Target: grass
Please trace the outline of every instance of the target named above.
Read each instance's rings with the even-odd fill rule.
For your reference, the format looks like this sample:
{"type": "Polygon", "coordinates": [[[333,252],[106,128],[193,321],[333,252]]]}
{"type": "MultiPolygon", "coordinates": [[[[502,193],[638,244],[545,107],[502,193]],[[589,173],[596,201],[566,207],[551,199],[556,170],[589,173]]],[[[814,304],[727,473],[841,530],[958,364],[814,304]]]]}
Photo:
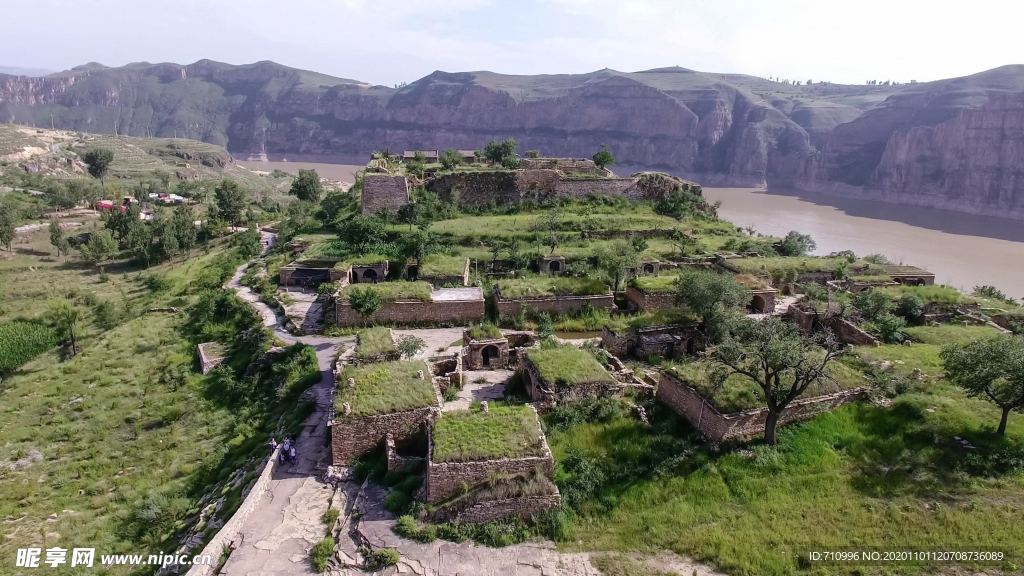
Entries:
{"type": "MultiPolygon", "coordinates": [[[[670,373],[693,387],[711,404],[721,413],[730,413],[764,407],[764,401],[754,394],[764,395],[759,386],[746,376],[731,374],[722,385],[717,387],[711,382],[712,365],[702,362],[670,363],[666,364],[670,373]]],[[[810,385],[801,397],[808,398],[852,388],[870,386],[871,382],[861,373],[854,368],[841,362],[835,362],[830,365],[830,374],[837,382],[823,382],[810,385]]]]}
{"type": "Polygon", "coordinates": [[[357,367],[351,366],[347,367],[339,379],[340,384],[335,398],[336,417],[342,419],[342,403],[349,402],[353,417],[358,417],[401,412],[438,404],[431,381],[430,371],[423,361],[395,361],[389,362],[369,364],[357,367]],[[346,383],[348,378],[354,378],[357,386],[350,388],[346,383]],[[418,378],[417,371],[424,372],[424,379],[418,378]]]}
{"type": "Polygon", "coordinates": [[[501,293],[503,299],[532,298],[537,298],[561,296],[582,296],[608,294],[610,290],[603,281],[595,278],[554,277],[539,276],[535,277],[501,280],[496,283],[501,293]]]}
{"type": "Polygon", "coordinates": [[[57,336],[53,330],[42,324],[38,323],[16,321],[0,324],[0,375],[16,368],[43,352],[55,346],[58,342],[57,336]]]}
{"type": "Polygon", "coordinates": [[[460,277],[464,275],[466,270],[467,258],[464,256],[452,256],[441,254],[431,254],[424,259],[420,264],[418,273],[420,277],[428,278],[453,277],[460,277]]]}
{"type": "Polygon", "coordinates": [[[640,291],[648,294],[659,293],[667,293],[675,291],[677,278],[676,276],[671,276],[661,275],[656,277],[643,276],[635,278],[630,281],[630,285],[640,291]]]}
{"type": "Polygon", "coordinates": [[[482,325],[475,325],[469,329],[470,339],[477,340],[499,339],[504,337],[498,327],[489,323],[485,323],[482,325]]]}
{"type": "Polygon", "coordinates": [[[898,286],[886,287],[880,289],[892,295],[897,299],[904,294],[915,294],[925,303],[965,304],[974,302],[974,298],[964,294],[955,288],[941,285],[919,286],[913,286],[902,285],[898,286]]]}
{"type": "Polygon", "coordinates": [[[745,274],[767,274],[777,277],[791,270],[802,272],[834,272],[840,264],[846,260],[840,257],[833,258],[808,256],[804,257],[788,257],[778,256],[776,257],[731,259],[726,261],[728,266],[732,267],[745,274]]]}
{"type": "Polygon", "coordinates": [[[463,462],[491,460],[505,458],[519,458],[543,455],[540,426],[535,413],[530,407],[523,405],[502,405],[491,402],[488,413],[483,413],[479,408],[446,412],[432,427],[433,462],[463,462]]]}
{"type": "Polygon", "coordinates": [[[999,335],[999,331],[987,325],[971,325],[967,326],[948,324],[934,326],[928,326],[908,327],[903,330],[917,341],[926,344],[941,346],[952,344],[962,345],[981,338],[999,335]]]}
{"type": "Polygon", "coordinates": [[[536,367],[541,378],[552,386],[571,386],[582,383],[600,382],[615,383],[614,379],[597,360],[593,355],[570,344],[561,345],[553,343],[546,343],[540,348],[531,349],[527,351],[527,359],[536,367]]]}
{"type": "Polygon", "coordinates": [[[350,294],[354,290],[370,289],[378,293],[382,302],[387,302],[417,300],[426,302],[431,300],[432,288],[430,284],[425,282],[415,282],[397,281],[395,282],[385,282],[374,284],[351,284],[341,289],[339,296],[343,302],[347,302],[350,294]]]}
{"type": "Polygon", "coordinates": [[[395,352],[397,348],[394,342],[391,329],[384,327],[374,327],[360,331],[358,335],[358,346],[356,352],[356,357],[361,359],[374,358],[384,354],[395,352]]]}
{"type": "Polygon", "coordinates": [[[360,266],[375,265],[389,260],[388,256],[377,254],[366,254],[366,255],[355,257],[349,257],[345,260],[334,265],[334,269],[346,270],[352,266],[360,266]]]}

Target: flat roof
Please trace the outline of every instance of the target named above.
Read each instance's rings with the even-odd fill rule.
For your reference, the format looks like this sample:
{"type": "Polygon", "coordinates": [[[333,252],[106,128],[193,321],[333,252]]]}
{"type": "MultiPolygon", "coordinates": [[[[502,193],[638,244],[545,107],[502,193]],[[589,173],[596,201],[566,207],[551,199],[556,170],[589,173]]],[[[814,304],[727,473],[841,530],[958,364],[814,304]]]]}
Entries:
{"type": "Polygon", "coordinates": [[[431,295],[432,301],[475,301],[484,299],[482,289],[478,287],[463,287],[461,288],[440,288],[432,291],[431,295]]]}

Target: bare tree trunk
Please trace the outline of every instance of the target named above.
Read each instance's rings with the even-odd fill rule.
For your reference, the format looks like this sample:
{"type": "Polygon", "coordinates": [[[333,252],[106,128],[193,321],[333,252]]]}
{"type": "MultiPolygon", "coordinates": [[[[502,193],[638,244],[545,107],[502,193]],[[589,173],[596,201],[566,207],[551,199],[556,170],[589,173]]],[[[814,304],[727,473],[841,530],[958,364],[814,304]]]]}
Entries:
{"type": "Polygon", "coordinates": [[[70,333],[71,340],[73,352],[73,356],[77,355],[77,348],[74,327],[71,327],[69,331],[70,333]]]}
{"type": "Polygon", "coordinates": [[[1012,408],[1005,406],[1002,409],[1002,415],[1000,424],[997,430],[997,434],[1001,435],[1005,435],[1008,418],[1009,413],[1012,408]]]}
{"type": "Polygon", "coordinates": [[[766,444],[773,446],[777,444],[776,431],[777,426],[780,414],[769,410],[765,424],[765,438],[766,444]]]}

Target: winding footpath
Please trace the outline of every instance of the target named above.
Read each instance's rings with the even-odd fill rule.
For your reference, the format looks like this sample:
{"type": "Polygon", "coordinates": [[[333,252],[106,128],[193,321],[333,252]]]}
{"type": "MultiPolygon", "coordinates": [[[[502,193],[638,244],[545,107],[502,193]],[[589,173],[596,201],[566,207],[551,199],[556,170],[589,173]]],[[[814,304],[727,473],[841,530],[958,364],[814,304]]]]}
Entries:
{"type": "MultiPolygon", "coordinates": [[[[322,379],[306,392],[315,403],[315,411],[307,418],[297,440],[297,462],[277,467],[269,486],[234,538],[236,547],[220,573],[229,576],[315,575],[309,561],[310,549],[328,533],[320,517],[332,506],[342,511],[343,526],[339,544],[340,555],[355,556],[357,543],[367,543],[374,548],[397,548],[403,557],[399,564],[374,573],[382,575],[413,574],[424,576],[600,576],[600,572],[591,564],[591,554],[559,552],[551,542],[531,542],[498,549],[478,546],[471,542],[453,543],[444,541],[422,544],[401,538],[392,531],[396,518],[382,508],[384,491],[376,487],[345,482],[336,487],[321,480],[330,460],[327,423],[335,380],[332,368],[342,346],[351,354],[355,343],[355,337],[293,336],[283,326],[284,320],[239,281],[252,262],[240,266],[227,285],[254,308],[277,337],[290,344],[301,342],[315,348],[322,379]],[[357,534],[355,539],[349,537],[349,531],[357,534]]],[[[669,552],[664,552],[653,558],[636,558],[638,565],[683,575],[724,576],[706,567],[669,552]]],[[[401,331],[420,336],[431,343],[422,354],[426,355],[461,336],[461,329],[401,331]]],[[[368,574],[357,568],[329,568],[330,576],[354,576],[368,574]]],[[[264,255],[277,239],[275,234],[263,231],[264,255]]],[[[473,396],[488,392],[487,387],[496,384],[480,382],[473,396]]],[[[462,402],[467,404],[474,398],[466,397],[462,402]]]]}

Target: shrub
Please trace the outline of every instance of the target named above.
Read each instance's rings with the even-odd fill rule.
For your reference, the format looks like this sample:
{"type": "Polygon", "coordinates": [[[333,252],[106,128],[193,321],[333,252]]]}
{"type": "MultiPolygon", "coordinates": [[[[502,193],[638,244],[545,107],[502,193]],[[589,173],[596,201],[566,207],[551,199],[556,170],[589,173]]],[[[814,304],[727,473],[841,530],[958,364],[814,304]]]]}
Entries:
{"type": "Polygon", "coordinates": [[[883,342],[887,344],[899,344],[903,339],[902,329],[906,327],[906,322],[902,317],[886,312],[875,319],[873,323],[883,342]]]}
{"type": "Polygon", "coordinates": [[[813,251],[816,247],[816,243],[809,235],[801,234],[796,231],[790,231],[779,244],[777,250],[780,255],[793,257],[796,256],[803,256],[813,251]]]}
{"type": "Polygon", "coordinates": [[[905,293],[900,299],[897,305],[896,312],[899,316],[903,317],[907,322],[916,324],[920,323],[921,318],[924,312],[924,304],[921,298],[913,293],[905,293]]]}
{"type": "Polygon", "coordinates": [[[334,551],[335,541],[333,537],[328,535],[318,542],[311,551],[311,562],[313,569],[320,574],[326,570],[328,562],[334,551]]]}
{"type": "Polygon", "coordinates": [[[374,567],[381,568],[396,565],[400,559],[400,554],[396,549],[384,548],[374,552],[371,557],[371,561],[374,567]]]}
{"type": "Polygon", "coordinates": [[[16,368],[27,362],[39,354],[57,345],[59,341],[56,333],[48,327],[42,324],[19,321],[8,322],[0,325],[0,373],[7,372],[16,368]]]}
{"type": "Polygon", "coordinates": [[[322,519],[323,523],[329,526],[333,526],[340,516],[340,510],[334,507],[330,508],[323,514],[322,519]]]}

